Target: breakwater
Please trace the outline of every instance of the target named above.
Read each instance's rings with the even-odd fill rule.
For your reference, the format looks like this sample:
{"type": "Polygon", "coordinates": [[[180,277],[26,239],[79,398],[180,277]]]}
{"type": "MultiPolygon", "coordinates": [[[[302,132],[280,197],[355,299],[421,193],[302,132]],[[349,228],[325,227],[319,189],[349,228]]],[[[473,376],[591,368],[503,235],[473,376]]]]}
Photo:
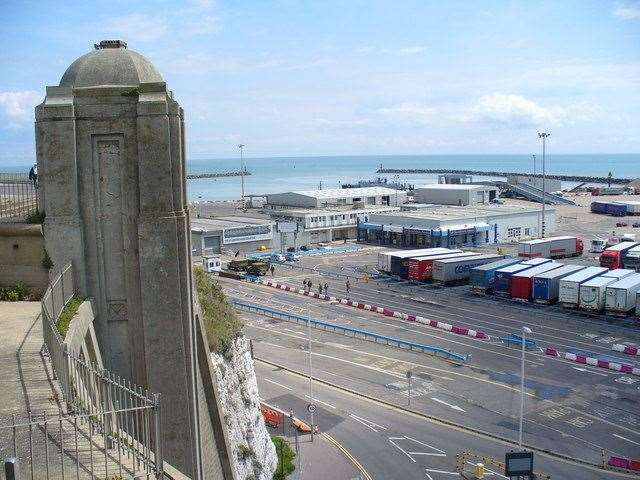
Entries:
{"type": "MultiPolygon", "coordinates": [[[[505,177],[517,175],[520,176],[528,176],[542,178],[542,174],[535,174],[520,172],[490,171],[465,170],[447,169],[410,169],[388,168],[378,168],[376,173],[381,174],[451,174],[470,175],[494,177],[505,177]]],[[[599,183],[626,184],[633,180],[629,178],[609,178],[605,176],[587,176],[573,175],[551,174],[546,174],[546,178],[574,182],[599,183]]]]}
{"type": "Polygon", "coordinates": [[[247,176],[251,175],[251,172],[245,171],[244,172],[240,171],[230,171],[226,172],[204,173],[193,174],[189,174],[185,177],[188,179],[193,179],[214,178],[228,177],[243,176],[247,176]]]}

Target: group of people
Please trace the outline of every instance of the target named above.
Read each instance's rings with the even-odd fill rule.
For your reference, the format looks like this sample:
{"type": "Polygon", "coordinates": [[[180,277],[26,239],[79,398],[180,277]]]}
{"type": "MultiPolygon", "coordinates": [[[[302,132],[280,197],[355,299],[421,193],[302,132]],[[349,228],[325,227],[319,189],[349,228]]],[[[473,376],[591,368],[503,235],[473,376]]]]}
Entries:
{"type": "MultiPolygon", "coordinates": [[[[323,294],[328,296],[328,283],[325,282],[323,286],[322,282],[318,284],[318,292],[321,296],[323,294]]],[[[306,277],[303,281],[303,287],[305,291],[312,292],[313,284],[311,280],[306,277]]],[[[345,285],[347,296],[350,292],[351,285],[348,279],[345,283],[345,285]]]]}

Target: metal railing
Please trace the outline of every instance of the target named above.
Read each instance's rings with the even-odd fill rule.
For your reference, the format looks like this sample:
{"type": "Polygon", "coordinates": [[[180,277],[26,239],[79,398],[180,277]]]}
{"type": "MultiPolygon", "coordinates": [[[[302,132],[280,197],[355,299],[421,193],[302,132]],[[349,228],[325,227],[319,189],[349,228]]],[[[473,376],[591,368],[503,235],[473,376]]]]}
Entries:
{"type": "Polygon", "coordinates": [[[0,222],[22,222],[30,215],[37,211],[37,205],[36,186],[26,173],[4,173],[0,172],[0,222]]]}
{"type": "Polygon", "coordinates": [[[83,354],[89,348],[80,348],[78,355],[70,352],[58,329],[57,323],[61,314],[75,293],[72,264],[68,263],[51,281],[41,301],[44,343],[44,347],[50,358],[54,377],[59,382],[64,408],[58,401],[58,412],[54,415],[44,413],[37,415],[30,413],[28,419],[17,419],[14,414],[10,423],[0,424],[0,439],[11,437],[13,454],[28,471],[31,479],[50,478],[163,478],[163,462],[160,420],[160,400],[158,394],[151,394],[141,387],[102,368],[83,354]]]}
{"type": "Polygon", "coordinates": [[[260,314],[274,318],[282,319],[295,322],[304,325],[310,324],[314,328],[330,331],[363,340],[418,352],[436,355],[440,355],[450,360],[461,362],[467,362],[470,355],[464,355],[441,348],[412,342],[367,331],[325,322],[307,317],[292,314],[259,305],[244,302],[236,300],[232,300],[232,304],[236,308],[246,311],[260,314]]]}

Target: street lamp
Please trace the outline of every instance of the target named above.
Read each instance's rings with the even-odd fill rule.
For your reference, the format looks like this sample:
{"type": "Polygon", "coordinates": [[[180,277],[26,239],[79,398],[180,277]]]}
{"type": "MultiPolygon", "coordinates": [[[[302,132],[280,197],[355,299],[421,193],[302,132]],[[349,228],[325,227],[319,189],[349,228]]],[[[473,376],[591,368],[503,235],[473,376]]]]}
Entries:
{"type": "Polygon", "coordinates": [[[524,401],[525,398],[524,385],[525,353],[526,337],[527,334],[532,334],[532,330],[528,327],[524,326],[522,328],[521,342],[522,346],[521,365],[521,397],[520,408],[519,431],[519,437],[518,444],[520,449],[522,449],[523,425],[524,401]]]}
{"type": "Polygon", "coordinates": [[[534,179],[535,181],[536,169],[536,155],[534,154],[532,154],[533,164],[533,173],[534,179]]]}
{"type": "Polygon", "coordinates": [[[245,210],[244,189],[244,169],[243,152],[244,144],[239,144],[238,147],[240,151],[240,164],[241,176],[241,202],[243,212],[245,210]]]}
{"type": "Polygon", "coordinates": [[[309,402],[308,411],[310,415],[311,431],[311,442],[313,442],[314,436],[314,413],[315,409],[313,393],[313,378],[312,355],[312,348],[311,319],[309,310],[307,310],[308,345],[309,377],[309,402]]]}
{"type": "Polygon", "coordinates": [[[543,150],[542,176],[542,191],[543,189],[542,198],[542,220],[541,237],[544,238],[545,236],[545,216],[546,194],[546,189],[545,185],[546,177],[546,166],[545,162],[546,148],[546,139],[552,134],[544,132],[541,133],[539,132],[537,137],[542,138],[543,150]]]}

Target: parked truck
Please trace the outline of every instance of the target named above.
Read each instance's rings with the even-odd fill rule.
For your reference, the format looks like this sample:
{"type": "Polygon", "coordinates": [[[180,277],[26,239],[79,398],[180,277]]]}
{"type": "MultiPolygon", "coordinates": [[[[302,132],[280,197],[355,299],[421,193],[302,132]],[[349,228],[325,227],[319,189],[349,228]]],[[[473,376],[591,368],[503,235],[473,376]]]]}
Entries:
{"type": "Polygon", "coordinates": [[[563,307],[572,308],[577,308],[579,304],[580,292],[580,285],[609,271],[609,270],[603,267],[588,267],[559,280],[559,290],[558,301],[563,307]]]}
{"type": "Polygon", "coordinates": [[[504,256],[495,254],[483,254],[474,256],[461,258],[453,258],[436,260],[433,265],[433,280],[443,283],[452,283],[463,282],[469,279],[471,270],[478,266],[504,258],[504,256]]]}
{"type": "Polygon", "coordinates": [[[635,273],[613,283],[607,286],[606,291],[605,310],[612,313],[625,314],[635,309],[636,296],[638,291],[640,291],[640,273],[635,273]]]}
{"type": "Polygon", "coordinates": [[[511,286],[510,295],[512,299],[522,301],[531,301],[533,293],[533,280],[535,276],[561,267],[564,264],[557,262],[549,262],[512,275],[511,280],[511,286]]]}
{"type": "Polygon", "coordinates": [[[631,269],[636,271],[640,271],[640,245],[632,248],[628,250],[626,255],[623,261],[623,265],[625,269],[631,269]]]}
{"type": "Polygon", "coordinates": [[[431,251],[424,253],[413,254],[409,256],[395,254],[391,256],[391,268],[390,273],[393,275],[399,276],[406,279],[408,275],[408,271],[411,259],[450,253],[460,253],[462,250],[453,250],[446,248],[433,248],[435,249],[430,249],[431,251]]]}
{"type": "Polygon", "coordinates": [[[615,278],[603,276],[599,276],[580,284],[579,303],[579,308],[584,310],[595,311],[602,311],[604,307],[606,298],[606,288],[607,286],[616,282],[615,278]]]}
{"type": "Polygon", "coordinates": [[[461,258],[473,256],[477,256],[479,253],[471,252],[452,251],[451,253],[448,253],[410,259],[408,278],[413,280],[422,281],[427,281],[432,280],[433,262],[437,260],[451,258],[461,258]]]}
{"type": "Polygon", "coordinates": [[[559,236],[526,241],[519,242],[518,247],[518,256],[526,258],[544,257],[553,259],[580,256],[583,252],[583,241],[579,238],[571,236],[559,236]]]}
{"type": "Polygon", "coordinates": [[[628,251],[632,248],[639,245],[637,242],[622,242],[609,247],[604,250],[600,256],[600,266],[608,268],[612,270],[623,268],[624,264],[624,260],[628,251]]]}
{"type": "Polygon", "coordinates": [[[433,248],[404,250],[389,252],[389,255],[383,255],[381,261],[382,264],[380,269],[391,274],[394,269],[399,270],[401,260],[407,258],[427,255],[447,252],[450,249],[438,247],[433,248]]]}
{"type": "Polygon", "coordinates": [[[559,297],[559,288],[560,280],[566,277],[586,268],[586,267],[578,265],[563,265],[565,266],[536,275],[533,279],[533,293],[532,297],[534,302],[548,304],[555,303],[559,297]]]}
{"type": "Polygon", "coordinates": [[[622,279],[635,273],[633,270],[629,269],[617,269],[615,270],[610,270],[606,272],[601,276],[603,276],[616,279],[616,281],[622,279]]]}
{"type": "Polygon", "coordinates": [[[522,261],[517,258],[506,258],[501,260],[478,266],[472,269],[470,275],[470,285],[471,283],[473,293],[483,294],[490,293],[493,289],[495,282],[495,274],[497,270],[503,268],[520,263],[522,261]]]}
{"type": "Polygon", "coordinates": [[[494,293],[502,295],[510,295],[511,289],[511,279],[514,274],[521,272],[552,261],[551,259],[541,258],[535,258],[496,270],[495,275],[493,289],[494,293]]]}

